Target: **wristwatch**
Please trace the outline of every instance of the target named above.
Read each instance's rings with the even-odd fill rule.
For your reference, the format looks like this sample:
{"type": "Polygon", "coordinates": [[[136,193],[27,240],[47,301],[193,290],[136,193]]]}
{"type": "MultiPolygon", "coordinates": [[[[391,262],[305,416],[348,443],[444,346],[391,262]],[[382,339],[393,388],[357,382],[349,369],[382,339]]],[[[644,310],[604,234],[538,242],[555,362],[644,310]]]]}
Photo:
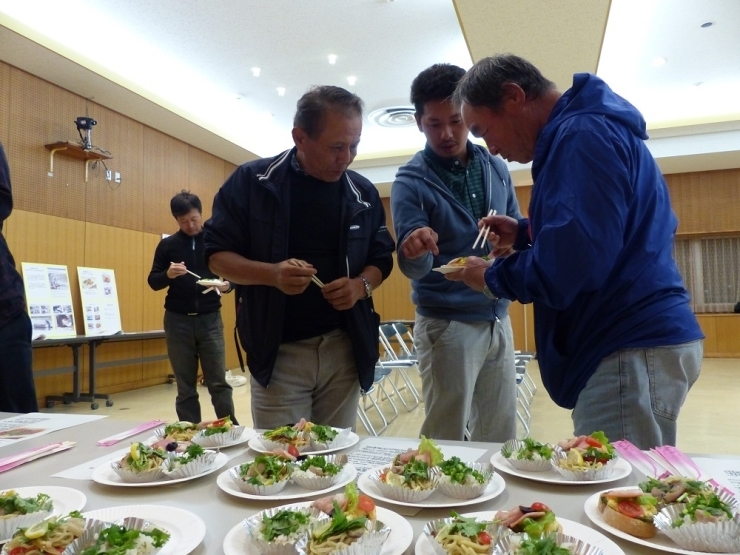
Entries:
{"type": "Polygon", "coordinates": [[[493,294],[490,290],[487,285],[484,285],[483,291],[482,291],[484,295],[490,299],[495,300],[499,298],[493,294]]]}
{"type": "Polygon", "coordinates": [[[373,293],[372,287],[370,283],[364,276],[360,275],[357,276],[363,281],[365,289],[366,295],[364,298],[368,298],[372,297],[372,291],[373,293]]]}

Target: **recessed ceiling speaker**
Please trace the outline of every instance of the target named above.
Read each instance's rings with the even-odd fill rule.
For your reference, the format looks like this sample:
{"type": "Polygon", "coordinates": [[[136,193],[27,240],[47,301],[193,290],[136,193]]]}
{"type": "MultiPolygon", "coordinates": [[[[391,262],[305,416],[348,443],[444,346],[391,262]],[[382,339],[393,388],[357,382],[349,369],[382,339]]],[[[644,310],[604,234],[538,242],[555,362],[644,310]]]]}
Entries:
{"type": "Polygon", "coordinates": [[[375,110],[368,115],[369,121],[373,122],[380,126],[385,127],[394,128],[416,126],[416,121],[414,115],[415,111],[412,106],[393,106],[375,110]]]}

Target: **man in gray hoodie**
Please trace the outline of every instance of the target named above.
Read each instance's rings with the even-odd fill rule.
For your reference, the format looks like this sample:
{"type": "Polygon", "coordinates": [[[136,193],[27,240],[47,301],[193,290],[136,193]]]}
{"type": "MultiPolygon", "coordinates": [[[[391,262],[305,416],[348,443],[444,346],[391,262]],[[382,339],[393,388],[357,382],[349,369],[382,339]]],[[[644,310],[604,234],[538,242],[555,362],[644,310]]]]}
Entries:
{"type": "Polygon", "coordinates": [[[516,218],[521,217],[511,178],[504,161],[467,140],[468,133],[459,110],[449,100],[465,70],[449,64],[437,64],[420,73],[411,85],[411,101],[415,107],[417,124],[428,140],[425,149],[417,153],[409,163],[399,169],[391,190],[391,207],[397,242],[399,268],[412,282],[412,300],[416,306],[415,345],[418,353],[426,415],[420,434],[437,439],[463,440],[467,426],[473,441],[507,441],[516,435],[516,376],[512,331],[507,309],[510,301],[492,299],[459,283],[446,280],[442,274],[431,270],[457,257],[472,255],[483,256],[489,253],[488,244],[472,249],[478,230],[478,221],[492,210],[516,218]]]}

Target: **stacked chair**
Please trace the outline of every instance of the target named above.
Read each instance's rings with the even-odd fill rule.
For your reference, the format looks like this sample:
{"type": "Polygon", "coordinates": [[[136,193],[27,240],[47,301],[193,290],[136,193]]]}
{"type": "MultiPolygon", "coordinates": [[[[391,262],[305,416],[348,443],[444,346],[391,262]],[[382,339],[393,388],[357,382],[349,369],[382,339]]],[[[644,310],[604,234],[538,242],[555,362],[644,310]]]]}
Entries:
{"type": "Polygon", "coordinates": [[[382,434],[399,413],[394,398],[401,403],[406,410],[410,412],[420,404],[420,396],[407,372],[411,368],[418,368],[411,333],[404,324],[384,324],[379,328],[379,348],[380,356],[375,368],[375,376],[373,384],[369,391],[363,392],[358,409],[358,417],[368,433],[377,436],[382,434]],[[398,352],[394,349],[392,341],[398,343],[398,352]],[[390,410],[390,414],[384,413],[383,409],[390,410]],[[373,421],[380,422],[374,426],[373,421]],[[396,325],[400,326],[397,331],[396,325]]]}
{"type": "Polygon", "coordinates": [[[530,432],[531,416],[530,406],[537,389],[536,385],[527,372],[527,363],[535,358],[535,354],[518,351],[515,351],[515,365],[517,376],[517,417],[522,426],[524,432],[523,437],[528,436],[530,432]]]}

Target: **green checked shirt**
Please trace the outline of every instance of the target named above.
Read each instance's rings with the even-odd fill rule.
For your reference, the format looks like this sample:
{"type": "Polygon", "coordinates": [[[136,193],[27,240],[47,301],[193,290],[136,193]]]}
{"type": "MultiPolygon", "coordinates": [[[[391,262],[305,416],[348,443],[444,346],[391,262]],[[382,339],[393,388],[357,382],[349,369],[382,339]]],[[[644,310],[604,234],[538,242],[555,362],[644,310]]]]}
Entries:
{"type": "Polygon", "coordinates": [[[466,168],[458,158],[443,158],[437,155],[427,143],[422,155],[429,166],[433,170],[454,196],[477,221],[487,214],[483,180],[483,170],[480,160],[476,157],[472,144],[468,140],[467,145],[467,151],[468,163],[466,168]]]}

